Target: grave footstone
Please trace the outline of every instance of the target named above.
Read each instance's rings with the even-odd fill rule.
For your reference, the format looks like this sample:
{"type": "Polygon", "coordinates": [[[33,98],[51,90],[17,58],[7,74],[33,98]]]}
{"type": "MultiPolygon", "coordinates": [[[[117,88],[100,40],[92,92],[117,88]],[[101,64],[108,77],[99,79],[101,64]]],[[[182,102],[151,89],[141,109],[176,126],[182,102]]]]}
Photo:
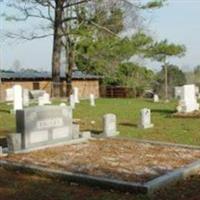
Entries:
{"type": "Polygon", "coordinates": [[[181,86],[178,86],[174,88],[174,96],[176,99],[180,99],[181,98],[182,88],[181,86]]]}
{"type": "Polygon", "coordinates": [[[80,136],[80,128],[79,124],[73,124],[72,127],[72,135],[73,139],[78,139],[80,136]]]}
{"type": "Polygon", "coordinates": [[[75,87],[74,86],[73,91],[74,99],[75,103],[80,103],[79,98],[79,93],[78,95],[79,91],[79,88],[75,87]]]}
{"type": "Polygon", "coordinates": [[[38,98],[38,105],[40,106],[47,105],[51,104],[50,97],[51,96],[47,93],[44,93],[46,94],[42,94],[44,95],[38,98]]]}
{"type": "Polygon", "coordinates": [[[73,94],[71,94],[69,98],[69,102],[72,109],[75,109],[75,99],[73,94]]]}
{"type": "Polygon", "coordinates": [[[154,94],[153,99],[154,102],[157,103],[159,102],[159,96],[156,94],[154,94]]]}
{"type": "Polygon", "coordinates": [[[60,103],[60,105],[61,107],[66,106],[68,106],[64,103],[60,103]]]}
{"type": "Polygon", "coordinates": [[[16,122],[17,132],[22,133],[22,148],[24,149],[35,148],[51,144],[54,144],[72,139],[72,109],[68,106],[63,107],[59,106],[39,106],[35,107],[30,107],[23,110],[18,110],[16,113],[16,122]]]}
{"type": "Polygon", "coordinates": [[[4,100],[9,101],[14,101],[14,93],[13,88],[10,88],[6,89],[6,99],[4,100]]]}
{"type": "Polygon", "coordinates": [[[120,133],[117,130],[117,120],[116,115],[109,113],[111,114],[107,114],[103,116],[103,122],[104,130],[103,132],[105,136],[110,137],[118,135],[120,133]]]}
{"type": "Polygon", "coordinates": [[[141,110],[140,113],[140,121],[138,127],[139,125],[139,128],[145,129],[154,127],[154,126],[151,122],[151,113],[150,109],[145,108],[141,110]]]}
{"type": "Polygon", "coordinates": [[[16,85],[13,87],[14,95],[14,100],[13,109],[15,113],[17,110],[19,110],[23,109],[23,105],[22,92],[22,87],[20,85],[16,85]]]}
{"type": "Polygon", "coordinates": [[[3,148],[4,147],[0,146],[0,156],[3,155],[3,148]]]}
{"type": "Polygon", "coordinates": [[[27,89],[23,89],[23,106],[29,106],[29,90],[27,89]]]}
{"type": "Polygon", "coordinates": [[[91,106],[95,106],[95,98],[94,94],[90,94],[90,104],[91,106]]]}
{"type": "Polygon", "coordinates": [[[89,131],[83,131],[85,132],[81,132],[81,137],[86,139],[90,139],[91,137],[91,132],[89,131]]]}

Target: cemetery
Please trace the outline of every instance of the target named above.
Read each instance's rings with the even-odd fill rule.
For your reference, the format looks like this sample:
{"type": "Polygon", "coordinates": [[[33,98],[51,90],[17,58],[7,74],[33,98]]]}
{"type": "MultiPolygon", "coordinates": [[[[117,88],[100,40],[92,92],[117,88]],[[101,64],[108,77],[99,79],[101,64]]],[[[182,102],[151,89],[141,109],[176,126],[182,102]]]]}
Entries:
{"type": "MultiPolygon", "coordinates": [[[[58,176],[57,172],[66,179],[80,183],[85,181],[89,184],[122,190],[146,194],[151,194],[168,185],[178,180],[181,181],[183,177],[188,177],[200,169],[200,150],[198,140],[183,142],[183,138],[177,135],[178,122],[180,127],[180,132],[185,131],[186,136],[195,130],[189,130],[188,133],[184,130],[183,124],[185,120],[191,121],[192,118],[178,119],[172,117],[172,113],[176,113],[176,101],[167,104],[161,101],[132,99],[95,99],[93,94],[90,95],[88,100],[80,100],[78,96],[78,88],[74,89],[69,101],[65,103],[60,100],[50,100],[48,93],[43,93],[37,96],[34,104],[30,106],[29,104],[23,105],[24,99],[29,103],[29,97],[23,93],[23,88],[19,85],[15,85],[13,91],[13,96],[6,107],[11,107],[13,102],[13,108],[8,115],[14,119],[15,133],[7,133],[3,138],[7,138],[7,146],[2,145],[1,150],[1,158],[0,165],[4,167],[10,167],[16,170],[21,169],[25,171],[34,171],[36,174],[41,172],[58,176]],[[127,112],[131,113],[132,109],[137,110],[137,112],[133,111],[131,118],[127,117],[127,112]],[[41,97],[43,98],[47,95],[46,103],[41,104],[41,97]],[[162,129],[168,127],[174,123],[177,124],[167,130],[162,129]],[[163,120],[165,121],[159,128],[159,123],[163,120]],[[175,127],[177,136],[172,132],[175,127]],[[159,131],[163,131],[163,135],[159,133],[155,135],[159,131]],[[161,105],[164,110],[159,110],[161,105]],[[134,106],[133,107],[130,111],[130,105],[134,106]],[[136,140],[134,137],[141,138],[136,140]],[[172,135],[167,134],[170,131],[172,135]],[[131,137],[129,140],[127,136],[131,137]]],[[[182,86],[184,91],[179,94],[183,96],[185,108],[197,104],[196,97],[190,105],[184,95],[188,93],[184,89],[185,88],[194,86],[182,86]]],[[[198,112],[198,107],[193,107],[192,112],[187,112],[187,108],[183,113],[189,113],[198,112]]],[[[198,121],[194,122],[198,126],[198,121]]]]}
{"type": "Polygon", "coordinates": [[[32,0],[0,1],[0,13],[1,19],[0,40],[1,44],[0,61],[0,200],[155,200],[200,200],[200,67],[198,51],[199,37],[198,21],[200,1],[147,0],[32,0]]]}

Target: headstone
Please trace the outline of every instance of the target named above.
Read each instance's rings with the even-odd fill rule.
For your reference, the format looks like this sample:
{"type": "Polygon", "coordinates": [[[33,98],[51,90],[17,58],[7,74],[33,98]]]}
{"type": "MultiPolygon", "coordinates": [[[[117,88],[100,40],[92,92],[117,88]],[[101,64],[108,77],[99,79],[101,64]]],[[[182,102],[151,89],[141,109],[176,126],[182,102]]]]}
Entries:
{"type": "Polygon", "coordinates": [[[65,103],[60,103],[61,108],[62,107],[67,106],[65,103]]]}
{"type": "Polygon", "coordinates": [[[72,109],[75,109],[75,99],[73,94],[71,94],[69,98],[69,102],[72,109]]]}
{"type": "Polygon", "coordinates": [[[38,98],[38,105],[40,106],[47,105],[51,104],[50,97],[51,96],[47,93],[44,94],[44,95],[38,98]]]}
{"type": "Polygon", "coordinates": [[[180,99],[181,98],[182,88],[181,86],[178,86],[174,88],[174,96],[176,99],[180,99]]]}
{"type": "Polygon", "coordinates": [[[196,91],[195,89],[195,85],[185,85],[181,88],[180,103],[181,107],[180,112],[186,113],[191,112],[198,110],[199,110],[199,105],[197,101],[196,91]]]}
{"type": "Polygon", "coordinates": [[[145,108],[141,110],[140,115],[140,121],[138,127],[143,129],[152,128],[154,126],[151,122],[151,113],[150,109],[145,108]]]}
{"type": "Polygon", "coordinates": [[[21,134],[15,133],[11,134],[10,133],[7,137],[8,150],[9,152],[13,152],[20,151],[22,148],[22,141],[21,134]]]}
{"type": "Polygon", "coordinates": [[[29,106],[29,90],[27,89],[23,89],[23,106],[29,106]]]}
{"type": "Polygon", "coordinates": [[[181,112],[182,108],[182,103],[179,99],[178,104],[176,108],[177,112],[181,112]]]}
{"type": "Polygon", "coordinates": [[[199,87],[197,86],[195,86],[195,91],[197,99],[198,98],[200,94],[199,87]]]}
{"type": "Polygon", "coordinates": [[[74,86],[73,91],[74,99],[75,103],[80,103],[79,98],[79,93],[78,95],[79,91],[79,88],[75,87],[74,86]]]}
{"type": "Polygon", "coordinates": [[[117,122],[116,115],[112,114],[106,114],[105,116],[104,114],[103,120],[104,130],[103,132],[105,136],[110,137],[118,135],[120,133],[117,130],[117,122]]]}
{"type": "Polygon", "coordinates": [[[159,102],[159,97],[156,93],[155,95],[154,93],[153,100],[155,103],[159,102]]]}
{"type": "Polygon", "coordinates": [[[72,110],[69,106],[64,107],[58,106],[38,106],[36,107],[32,107],[26,108],[22,110],[17,111],[16,116],[16,122],[17,132],[22,133],[22,148],[24,149],[35,148],[51,144],[54,144],[72,139],[72,110]]]}
{"type": "Polygon", "coordinates": [[[6,89],[6,101],[14,101],[14,93],[13,88],[10,88],[6,89]]]}
{"type": "Polygon", "coordinates": [[[89,131],[84,131],[86,132],[81,132],[82,139],[83,138],[90,139],[91,137],[91,132],[89,131]]]}
{"type": "Polygon", "coordinates": [[[37,99],[45,94],[47,92],[44,90],[30,90],[30,97],[33,99],[37,99]]]}
{"type": "Polygon", "coordinates": [[[0,157],[3,153],[3,148],[4,147],[0,146],[0,157]]]}
{"type": "Polygon", "coordinates": [[[95,98],[94,94],[90,94],[90,104],[91,106],[95,106],[95,98]]]}
{"type": "Polygon", "coordinates": [[[13,107],[15,113],[17,110],[21,110],[23,109],[23,105],[22,92],[22,87],[20,85],[16,85],[13,87],[14,95],[14,105],[13,103],[14,109],[13,107]]]}
{"type": "Polygon", "coordinates": [[[80,128],[79,124],[73,124],[72,127],[72,135],[73,139],[78,139],[80,136],[80,128]]]}

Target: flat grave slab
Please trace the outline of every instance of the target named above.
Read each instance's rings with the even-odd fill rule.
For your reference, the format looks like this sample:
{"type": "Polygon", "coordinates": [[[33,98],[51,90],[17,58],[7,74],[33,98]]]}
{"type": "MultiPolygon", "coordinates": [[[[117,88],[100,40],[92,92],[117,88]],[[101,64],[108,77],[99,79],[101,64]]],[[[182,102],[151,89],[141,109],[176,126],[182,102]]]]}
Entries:
{"type": "Polygon", "coordinates": [[[185,169],[182,167],[187,167],[187,171],[194,168],[199,170],[200,166],[200,149],[173,145],[166,145],[157,143],[139,142],[136,140],[132,140],[112,138],[101,139],[92,139],[87,142],[76,144],[65,145],[27,153],[17,154],[12,154],[7,157],[1,158],[5,161],[17,163],[22,165],[26,165],[36,166],[49,169],[50,170],[58,170],[64,172],[69,172],[75,174],[83,175],[100,178],[108,180],[113,180],[132,185],[133,184],[146,188],[157,187],[157,184],[166,180],[166,176],[177,177],[177,173],[182,176],[182,171],[177,171],[180,169],[185,169]]]}

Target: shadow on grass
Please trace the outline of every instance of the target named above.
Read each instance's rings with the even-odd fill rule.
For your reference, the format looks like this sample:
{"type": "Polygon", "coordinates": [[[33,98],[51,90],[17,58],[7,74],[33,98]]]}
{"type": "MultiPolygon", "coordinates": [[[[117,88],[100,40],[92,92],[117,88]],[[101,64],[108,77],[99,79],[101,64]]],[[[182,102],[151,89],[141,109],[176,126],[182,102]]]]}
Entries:
{"type": "Polygon", "coordinates": [[[151,112],[154,113],[158,113],[162,115],[165,115],[167,117],[172,117],[172,114],[175,113],[175,110],[163,109],[151,109],[151,112]]]}
{"type": "Polygon", "coordinates": [[[137,124],[128,122],[122,122],[118,124],[121,126],[132,127],[137,128],[139,126],[137,124]]]}
{"type": "Polygon", "coordinates": [[[10,111],[11,110],[4,108],[6,109],[0,109],[0,113],[8,113],[9,115],[10,111]]]}
{"type": "Polygon", "coordinates": [[[104,131],[103,130],[89,129],[85,129],[81,131],[86,132],[91,132],[93,134],[99,135],[100,134],[104,131]]]}

